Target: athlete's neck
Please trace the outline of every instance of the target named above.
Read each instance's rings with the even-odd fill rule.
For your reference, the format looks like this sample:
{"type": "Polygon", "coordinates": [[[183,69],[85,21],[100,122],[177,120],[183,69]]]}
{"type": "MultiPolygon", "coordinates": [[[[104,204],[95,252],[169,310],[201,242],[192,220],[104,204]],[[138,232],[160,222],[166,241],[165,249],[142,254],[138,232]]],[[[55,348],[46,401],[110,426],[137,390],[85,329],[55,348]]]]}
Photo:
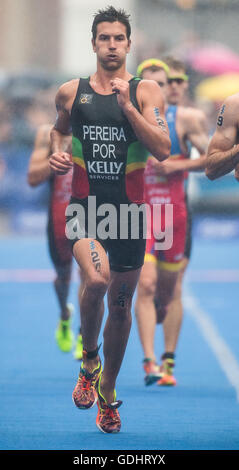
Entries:
{"type": "Polygon", "coordinates": [[[90,84],[94,90],[100,93],[104,94],[108,94],[112,93],[112,87],[110,82],[116,77],[126,81],[128,81],[134,76],[129,73],[123,68],[121,67],[120,69],[112,71],[110,71],[100,68],[97,69],[96,73],[91,76],[90,79],[90,84]]]}

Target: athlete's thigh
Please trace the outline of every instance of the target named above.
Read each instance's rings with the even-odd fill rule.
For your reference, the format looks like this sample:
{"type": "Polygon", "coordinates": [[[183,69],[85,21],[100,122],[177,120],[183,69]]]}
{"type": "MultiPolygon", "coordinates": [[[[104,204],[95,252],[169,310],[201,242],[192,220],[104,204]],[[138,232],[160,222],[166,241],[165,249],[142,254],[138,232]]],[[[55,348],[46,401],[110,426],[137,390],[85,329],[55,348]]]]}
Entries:
{"type": "Polygon", "coordinates": [[[109,282],[110,276],[110,271],[108,258],[106,252],[101,243],[94,239],[88,238],[84,238],[75,242],[73,248],[73,254],[81,270],[81,275],[85,283],[90,278],[102,280],[109,282]]]}
{"type": "Polygon", "coordinates": [[[116,306],[124,308],[130,307],[135,290],[139,279],[141,268],[125,272],[121,272],[111,271],[110,285],[108,291],[108,300],[109,310],[111,306],[116,306]]]}

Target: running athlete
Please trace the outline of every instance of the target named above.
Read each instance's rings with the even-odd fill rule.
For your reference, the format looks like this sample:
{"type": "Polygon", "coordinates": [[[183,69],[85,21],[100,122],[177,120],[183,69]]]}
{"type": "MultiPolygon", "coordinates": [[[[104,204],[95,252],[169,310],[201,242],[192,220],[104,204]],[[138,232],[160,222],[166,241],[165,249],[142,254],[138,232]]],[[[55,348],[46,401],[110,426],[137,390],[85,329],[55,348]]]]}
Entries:
{"type": "Polygon", "coordinates": [[[239,101],[239,92],[227,98],[222,105],[217,120],[217,125],[216,130],[210,142],[207,155],[206,164],[206,175],[211,181],[224,175],[229,173],[235,169],[235,177],[239,182],[239,101]]]}
{"type": "MultiPolygon", "coordinates": [[[[167,222],[166,230],[173,229],[173,243],[170,249],[155,251],[155,239],[153,235],[147,240],[145,262],[140,277],[135,309],[139,332],[144,354],[145,385],[149,385],[156,382],[160,385],[175,385],[176,381],[173,374],[175,353],[183,317],[183,310],[181,297],[183,276],[190,257],[191,242],[190,223],[190,214],[188,210],[185,183],[185,179],[188,171],[197,171],[205,168],[205,152],[208,141],[204,114],[197,109],[184,107],[179,105],[184,95],[187,85],[188,78],[185,73],[184,65],[173,58],[168,59],[166,63],[152,59],[143,62],[137,70],[140,77],[159,81],[164,84],[162,89],[167,103],[166,110],[166,119],[168,124],[172,146],[170,158],[160,163],[151,155],[148,160],[145,172],[145,198],[148,205],[160,204],[162,220],[165,220],[167,204],[173,204],[173,217],[172,226],[167,222]],[[162,364],[160,368],[157,364],[154,349],[154,342],[156,323],[163,322],[164,342],[165,351],[162,356],[162,364]],[[200,154],[199,158],[190,160],[190,146],[194,146],[200,154]]],[[[162,232],[166,229],[162,221],[162,232]]]]}
{"type": "MultiPolygon", "coordinates": [[[[60,320],[55,335],[58,346],[63,352],[68,352],[72,350],[74,343],[74,337],[71,326],[73,306],[67,302],[71,277],[72,265],[72,253],[67,239],[65,233],[65,211],[70,199],[71,193],[72,171],[63,176],[59,176],[53,173],[49,166],[49,157],[51,153],[50,138],[51,125],[43,125],[38,130],[36,136],[33,151],[31,155],[28,172],[28,181],[31,186],[37,186],[47,180],[49,180],[51,192],[49,204],[47,233],[49,253],[56,272],[56,278],[54,282],[55,289],[60,308],[60,320]]],[[[76,347],[74,353],[76,359],[81,360],[83,350],[81,333],[79,332],[76,341],[76,347]]],[[[66,149],[72,144],[68,136],[65,140],[66,149]]]]}
{"type": "Polygon", "coordinates": [[[97,426],[104,433],[115,433],[120,431],[121,423],[118,409],[122,402],[116,399],[115,385],[127,344],[131,325],[131,309],[132,299],[143,263],[145,250],[145,239],[143,235],[143,223],[140,217],[137,223],[138,235],[135,239],[125,232],[125,220],[121,220],[121,210],[135,202],[134,207],[139,207],[143,201],[143,174],[146,163],[147,153],[144,146],[161,161],[170,155],[170,142],[167,125],[164,119],[164,105],[160,87],[153,81],[142,81],[132,76],[126,69],[126,57],[130,50],[130,37],[131,29],[128,15],[122,10],[117,10],[111,6],[95,14],[92,29],[92,44],[97,60],[97,71],[87,79],[72,80],[60,87],[56,97],[58,115],[56,123],[51,133],[53,153],[50,159],[51,168],[61,175],[73,168],[72,198],[68,213],[67,228],[75,227],[78,236],[72,240],[74,256],[84,274],[85,282],[81,302],[81,324],[83,340],[83,359],[77,384],[73,392],[73,400],[79,409],[88,409],[98,402],[97,426]],[[101,326],[100,310],[106,291],[108,298],[108,309],[109,313],[104,330],[104,367],[103,372],[99,353],[98,338],[101,326]],[[102,236],[102,220],[103,204],[106,204],[109,212],[108,225],[112,225],[112,219],[117,218],[116,235],[109,238],[102,236]],[[73,164],[69,154],[63,151],[61,139],[72,131],[73,137],[73,164]],[[156,118],[159,111],[161,115],[160,123],[156,118]],[[98,233],[93,235],[95,225],[98,233]],[[96,208],[95,214],[92,205],[96,208]]]}

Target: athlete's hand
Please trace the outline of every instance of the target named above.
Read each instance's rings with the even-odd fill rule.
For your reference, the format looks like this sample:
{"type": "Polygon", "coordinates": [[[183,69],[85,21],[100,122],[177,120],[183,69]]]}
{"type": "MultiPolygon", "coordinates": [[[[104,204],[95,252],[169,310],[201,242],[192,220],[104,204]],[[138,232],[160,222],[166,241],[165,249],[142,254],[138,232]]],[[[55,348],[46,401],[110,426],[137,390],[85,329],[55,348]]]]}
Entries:
{"type": "Polygon", "coordinates": [[[119,78],[114,78],[116,79],[111,80],[112,91],[116,93],[117,93],[117,98],[119,106],[123,109],[127,107],[128,106],[133,106],[131,102],[130,97],[129,85],[128,81],[123,80],[119,78]]]}
{"type": "Polygon", "coordinates": [[[174,162],[168,159],[162,162],[160,162],[155,159],[153,161],[153,165],[156,172],[159,176],[167,176],[178,171],[174,164],[174,162]]]}
{"type": "Polygon", "coordinates": [[[58,173],[56,174],[62,175],[66,174],[72,167],[73,165],[72,161],[71,156],[69,153],[63,152],[56,152],[51,155],[49,159],[49,164],[53,172],[58,173]]]}

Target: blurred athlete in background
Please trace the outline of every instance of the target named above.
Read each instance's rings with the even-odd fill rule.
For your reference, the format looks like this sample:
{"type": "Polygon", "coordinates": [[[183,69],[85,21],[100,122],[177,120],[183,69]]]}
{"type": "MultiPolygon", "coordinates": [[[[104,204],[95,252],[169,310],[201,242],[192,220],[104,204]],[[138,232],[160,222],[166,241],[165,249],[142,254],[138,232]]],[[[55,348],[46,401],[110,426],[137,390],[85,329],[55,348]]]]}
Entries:
{"type": "Polygon", "coordinates": [[[207,155],[206,166],[206,175],[211,181],[224,175],[229,173],[235,169],[235,177],[239,182],[239,92],[227,98],[222,105],[218,116],[216,130],[210,142],[207,155]]]}
{"type": "MultiPolygon", "coordinates": [[[[48,180],[50,184],[51,193],[49,202],[47,234],[49,253],[56,272],[56,278],[54,282],[54,286],[60,308],[60,320],[55,335],[58,346],[62,351],[67,352],[71,351],[75,344],[74,334],[71,327],[73,308],[72,304],[67,303],[71,278],[72,268],[72,252],[65,234],[65,211],[71,195],[72,171],[62,176],[57,175],[52,172],[49,165],[49,157],[51,153],[50,138],[51,125],[43,125],[38,129],[35,140],[33,151],[31,155],[28,172],[28,183],[34,187],[48,180]]],[[[74,352],[74,357],[81,361],[83,349],[80,330],[76,340],[76,346],[74,352]]],[[[71,137],[65,137],[64,145],[66,150],[71,151],[71,137]]],[[[79,293],[80,298],[82,287],[81,283],[79,293]]]]}
{"type": "Polygon", "coordinates": [[[175,352],[182,323],[183,314],[182,297],[182,281],[191,254],[191,215],[188,207],[185,183],[188,171],[199,171],[205,168],[205,153],[208,143],[208,136],[205,116],[203,112],[197,109],[181,106],[188,83],[188,78],[185,72],[184,64],[173,58],[168,58],[163,61],[155,59],[146,60],[139,65],[137,73],[141,78],[155,80],[161,86],[166,102],[166,118],[168,125],[172,144],[170,158],[162,162],[158,162],[153,156],[149,157],[145,172],[145,197],[147,204],[161,204],[162,222],[165,217],[167,203],[173,205],[173,226],[161,228],[173,228],[173,243],[171,248],[167,250],[155,250],[154,246],[156,241],[153,235],[147,240],[145,260],[139,282],[135,309],[139,332],[144,354],[145,385],[149,385],[156,382],[160,385],[176,385],[176,380],[174,376],[175,352]],[[163,326],[164,340],[164,352],[161,358],[162,364],[158,366],[154,350],[154,344],[156,324],[162,322],[163,326]],[[195,147],[199,153],[199,158],[190,160],[191,146],[195,147]]]}

